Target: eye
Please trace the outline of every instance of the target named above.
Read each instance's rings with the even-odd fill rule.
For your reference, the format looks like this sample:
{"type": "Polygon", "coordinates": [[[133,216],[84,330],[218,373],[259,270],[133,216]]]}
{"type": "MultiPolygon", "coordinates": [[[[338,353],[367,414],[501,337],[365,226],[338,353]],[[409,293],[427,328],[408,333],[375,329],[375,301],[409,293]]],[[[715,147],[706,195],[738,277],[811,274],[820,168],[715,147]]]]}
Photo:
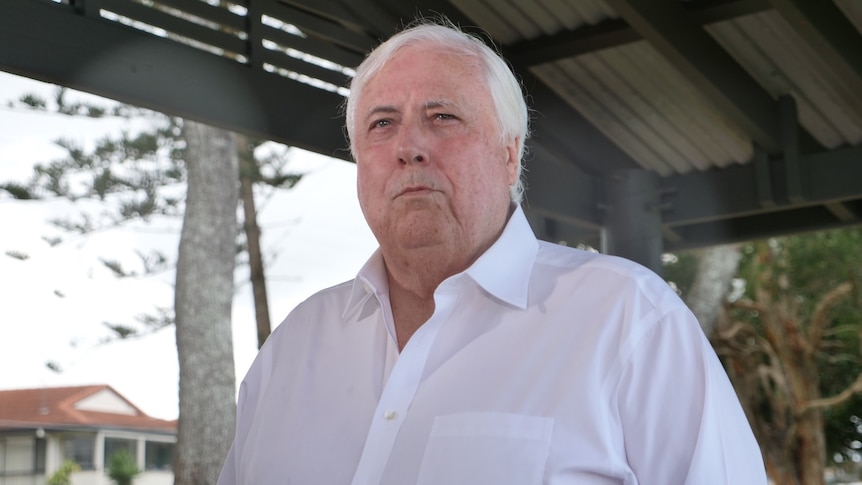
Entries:
{"type": "Polygon", "coordinates": [[[434,115],[434,119],[437,120],[443,121],[456,120],[457,118],[455,115],[447,113],[438,113],[434,115]]]}
{"type": "Polygon", "coordinates": [[[377,119],[379,120],[374,120],[370,125],[369,130],[373,130],[377,128],[384,128],[391,125],[392,123],[390,119],[377,119]]]}

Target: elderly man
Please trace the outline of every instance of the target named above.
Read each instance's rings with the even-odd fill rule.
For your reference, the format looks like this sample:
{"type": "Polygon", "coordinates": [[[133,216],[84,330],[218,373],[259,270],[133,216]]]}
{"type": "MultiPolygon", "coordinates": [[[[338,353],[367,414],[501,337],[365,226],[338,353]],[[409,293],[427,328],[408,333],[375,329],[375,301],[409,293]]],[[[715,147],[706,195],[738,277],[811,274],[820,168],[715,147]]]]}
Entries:
{"type": "Polygon", "coordinates": [[[724,371],[691,313],[659,277],[631,262],[536,241],[520,207],[520,172],[529,115],[518,83],[503,60],[480,41],[449,26],[421,23],[394,36],[370,54],[358,69],[346,107],[346,124],[358,172],[358,196],[364,215],[381,246],[352,281],[321,291],[297,307],[272,334],[241,385],[236,436],[219,484],[495,484],[766,484],[759,448],[724,371]]]}

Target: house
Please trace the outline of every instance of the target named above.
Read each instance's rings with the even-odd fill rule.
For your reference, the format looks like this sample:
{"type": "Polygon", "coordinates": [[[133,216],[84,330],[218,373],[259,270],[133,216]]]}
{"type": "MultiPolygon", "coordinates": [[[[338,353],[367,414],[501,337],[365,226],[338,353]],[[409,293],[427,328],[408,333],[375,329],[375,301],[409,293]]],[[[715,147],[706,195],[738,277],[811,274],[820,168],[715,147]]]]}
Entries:
{"type": "Polygon", "coordinates": [[[67,460],[74,460],[82,470],[72,475],[72,485],[108,485],[112,482],[106,475],[106,463],[114,452],[124,449],[136,457],[138,468],[142,472],[135,480],[135,485],[171,485],[173,481],[172,466],[173,450],[176,439],[177,423],[149,417],[109,385],[91,385],[87,386],[44,388],[0,391],[0,485],[44,485],[49,477],[67,460]]]}

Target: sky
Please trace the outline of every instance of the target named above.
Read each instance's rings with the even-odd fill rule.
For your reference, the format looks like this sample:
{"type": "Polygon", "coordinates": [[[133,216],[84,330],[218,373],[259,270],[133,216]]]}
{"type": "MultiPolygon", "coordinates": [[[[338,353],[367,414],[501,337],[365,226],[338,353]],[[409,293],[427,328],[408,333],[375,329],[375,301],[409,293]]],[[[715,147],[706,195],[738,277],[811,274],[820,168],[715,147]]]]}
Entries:
{"type": "MultiPolygon", "coordinates": [[[[117,260],[132,270],[139,261],[136,251],[161,250],[175,260],[179,239],[180,221],[165,218],[83,236],[71,235],[49,224],[48,219],[102,210],[96,202],[60,200],[16,201],[0,190],[0,389],[74,385],[109,384],[149,416],[165,419],[177,418],[178,367],[173,326],[142,337],[104,343],[110,332],[103,323],[134,324],[138,316],[173,306],[173,271],[142,277],[117,279],[99,260],[117,260]],[[60,236],[63,243],[52,246],[43,239],[60,236]],[[58,371],[47,368],[50,361],[58,371]]],[[[270,314],[274,328],[291,309],[314,292],[352,278],[377,245],[362,216],[356,197],[356,169],[351,163],[291,148],[288,168],[306,174],[294,188],[261,195],[257,202],[265,257],[270,314]]],[[[139,129],[141,121],[82,118],[8,107],[24,93],[35,93],[51,100],[57,87],[0,71],[0,183],[11,181],[26,182],[36,163],[48,163],[65,153],[53,141],[63,137],[86,147],[108,134],[139,129]]],[[[234,351],[238,382],[244,375],[257,352],[255,320],[247,266],[238,266],[232,318],[234,351]]],[[[72,92],[68,98],[108,103],[100,98],[72,92]]],[[[273,146],[274,150],[288,150],[282,146],[273,146]]]]}

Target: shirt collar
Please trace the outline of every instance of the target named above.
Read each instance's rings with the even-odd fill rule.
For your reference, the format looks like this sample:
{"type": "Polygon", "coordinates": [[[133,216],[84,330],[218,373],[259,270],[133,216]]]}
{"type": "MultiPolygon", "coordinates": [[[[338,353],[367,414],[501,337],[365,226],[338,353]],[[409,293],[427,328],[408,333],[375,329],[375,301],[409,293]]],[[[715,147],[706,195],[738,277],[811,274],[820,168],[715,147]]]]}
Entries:
{"type": "Polygon", "coordinates": [[[538,241],[532,231],[520,205],[516,205],[515,209],[498,240],[464,272],[489,293],[500,300],[522,309],[528,306],[528,292],[531,273],[539,247],[538,241]]]}
{"type": "MultiPolygon", "coordinates": [[[[507,303],[522,309],[527,307],[530,276],[539,246],[520,205],[516,204],[514,210],[498,240],[463,273],[467,275],[491,295],[507,303]]],[[[374,294],[380,301],[389,291],[382,254],[379,247],[361,268],[353,282],[350,296],[344,312],[344,317],[358,310],[374,294]]]]}
{"type": "Polygon", "coordinates": [[[349,315],[359,310],[372,295],[378,295],[378,299],[388,292],[388,283],[385,271],[385,267],[380,247],[371,256],[362,267],[353,281],[350,295],[343,316],[345,319],[349,315]]]}

